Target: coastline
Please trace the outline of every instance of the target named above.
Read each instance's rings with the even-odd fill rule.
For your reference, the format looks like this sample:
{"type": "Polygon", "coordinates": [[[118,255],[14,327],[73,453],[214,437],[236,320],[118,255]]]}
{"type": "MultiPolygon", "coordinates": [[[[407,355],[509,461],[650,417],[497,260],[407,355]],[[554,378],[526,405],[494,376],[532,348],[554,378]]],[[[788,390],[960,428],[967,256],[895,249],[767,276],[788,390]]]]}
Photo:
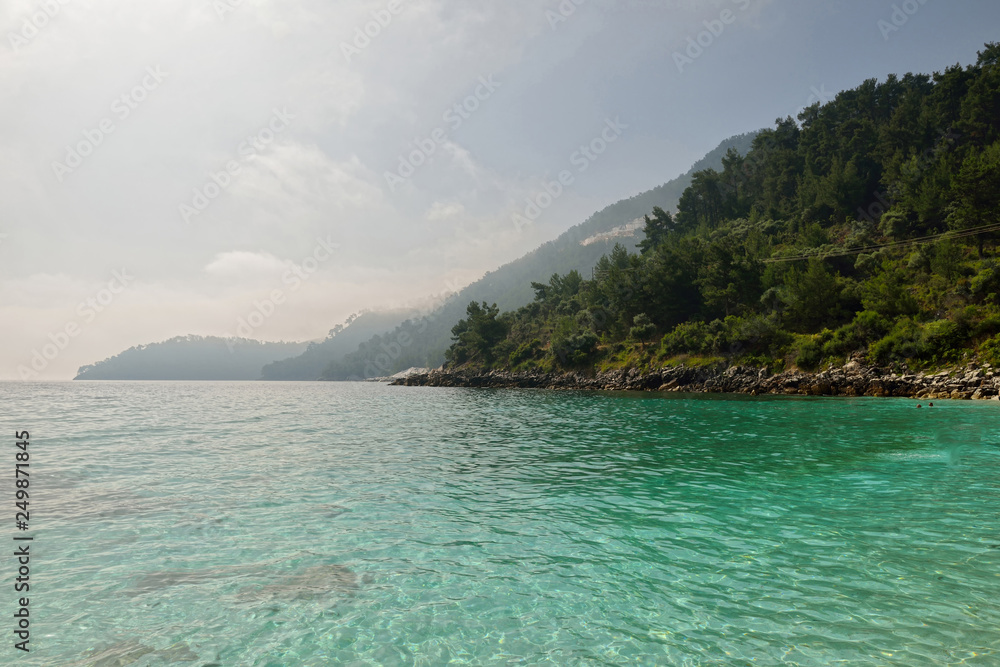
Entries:
{"type": "Polygon", "coordinates": [[[601,372],[591,375],[577,372],[557,373],[459,370],[437,370],[396,379],[389,384],[400,386],[461,387],[478,388],[529,388],[563,390],[637,391],[691,393],[724,393],[758,395],[852,396],[903,397],[935,400],[947,399],[968,400],[1000,400],[1000,372],[987,365],[957,368],[932,374],[894,372],[888,369],[866,366],[853,360],[842,367],[812,373],[795,370],[771,373],[765,369],[742,366],[715,368],[677,366],[643,372],[633,368],[601,372]]]}

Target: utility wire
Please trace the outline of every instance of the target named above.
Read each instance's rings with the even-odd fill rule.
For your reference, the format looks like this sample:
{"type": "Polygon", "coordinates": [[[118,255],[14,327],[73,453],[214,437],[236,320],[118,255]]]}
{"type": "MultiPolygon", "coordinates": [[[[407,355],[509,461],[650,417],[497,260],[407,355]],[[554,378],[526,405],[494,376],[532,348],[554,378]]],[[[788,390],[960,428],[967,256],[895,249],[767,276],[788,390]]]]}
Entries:
{"type": "Polygon", "coordinates": [[[897,248],[928,243],[944,238],[962,238],[990,232],[1000,231],[1000,224],[993,224],[956,231],[952,231],[911,239],[867,246],[834,252],[820,252],[783,257],[773,257],[762,261],[766,263],[772,263],[796,261],[814,258],[825,258],[855,255],[876,250],[897,248]]]}

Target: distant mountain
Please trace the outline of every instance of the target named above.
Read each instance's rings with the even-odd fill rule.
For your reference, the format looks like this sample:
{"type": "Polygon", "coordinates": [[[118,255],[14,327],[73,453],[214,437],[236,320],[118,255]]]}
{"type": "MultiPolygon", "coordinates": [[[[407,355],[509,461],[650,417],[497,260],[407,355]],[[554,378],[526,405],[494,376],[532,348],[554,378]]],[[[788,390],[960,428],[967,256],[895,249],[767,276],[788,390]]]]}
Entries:
{"type": "Polygon", "coordinates": [[[565,274],[575,269],[588,278],[599,259],[619,243],[632,251],[642,235],[642,226],[636,223],[658,206],[668,211],[675,210],[682,194],[691,183],[694,173],[706,169],[722,169],[722,159],[731,147],[743,155],[749,151],[757,132],[730,137],[692,166],[688,172],[662,185],[611,205],[594,214],[587,220],[521,258],[503,266],[462,290],[429,315],[404,322],[394,330],[370,338],[340,360],[331,358],[323,368],[302,363],[300,375],[281,379],[313,379],[340,380],[387,376],[411,367],[438,367],[444,362],[444,351],[451,345],[451,328],[466,315],[466,308],[470,301],[497,303],[501,310],[512,310],[531,302],[534,297],[530,282],[547,282],[553,273],[565,274]]]}
{"type": "Polygon", "coordinates": [[[307,343],[285,342],[262,342],[250,339],[191,336],[180,336],[162,342],[133,347],[105,360],[80,368],[75,380],[260,380],[262,366],[278,359],[301,354],[307,349],[307,343]]]}
{"type": "Polygon", "coordinates": [[[357,349],[359,345],[374,336],[394,328],[404,321],[417,315],[416,310],[395,310],[379,312],[368,311],[352,315],[347,321],[331,330],[327,338],[320,342],[311,342],[301,354],[273,361],[264,366],[260,376],[266,380],[317,380],[322,370],[332,362],[357,349]]]}

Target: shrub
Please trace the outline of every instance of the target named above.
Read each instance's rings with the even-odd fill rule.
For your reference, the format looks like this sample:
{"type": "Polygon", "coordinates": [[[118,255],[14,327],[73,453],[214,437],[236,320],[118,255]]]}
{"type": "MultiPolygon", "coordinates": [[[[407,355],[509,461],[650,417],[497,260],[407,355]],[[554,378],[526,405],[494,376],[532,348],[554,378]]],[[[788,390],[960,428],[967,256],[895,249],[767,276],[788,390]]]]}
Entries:
{"type": "Polygon", "coordinates": [[[989,294],[1000,291],[1000,272],[991,267],[987,267],[978,272],[970,281],[970,290],[972,294],[980,298],[985,297],[989,294]]]}
{"type": "Polygon", "coordinates": [[[1000,334],[1000,314],[994,313],[990,313],[985,316],[977,323],[972,326],[972,335],[977,336],[1000,334]]]}
{"type": "Polygon", "coordinates": [[[699,321],[692,321],[677,325],[674,330],[664,336],[661,341],[659,355],[668,357],[679,354],[692,354],[701,355],[711,353],[715,348],[715,336],[710,325],[699,321]]]}
{"type": "Polygon", "coordinates": [[[635,316],[633,320],[634,326],[630,328],[629,337],[632,339],[643,343],[655,334],[656,330],[655,326],[646,314],[642,313],[635,316]]]}
{"type": "Polygon", "coordinates": [[[915,315],[919,309],[918,305],[912,294],[906,275],[899,268],[884,262],[881,271],[865,282],[862,291],[863,296],[862,301],[864,308],[878,313],[885,317],[894,318],[900,315],[915,315]]]}
{"type": "Polygon", "coordinates": [[[579,366],[588,362],[596,351],[599,339],[592,331],[585,331],[581,333],[575,333],[565,336],[553,337],[551,348],[553,354],[560,364],[566,367],[579,366]]]}
{"type": "Polygon", "coordinates": [[[852,322],[837,329],[823,347],[824,356],[845,356],[855,351],[866,349],[871,342],[879,340],[889,332],[893,325],[877,312],[865,310],[857,313],[852,322]]]}
{"type": "Polygon", "coordinates": [[[813,337],[805,337],[800,342],[794,364],[803,370],[815,370],[819,365],[823,357],[822,345],[813,337]]]}
{"type": "Polygon", "coordinates": [[[965,338],[965,330],[958,323],[948,320],[938,320],[927,323],[923,328],[923,355],[943,358],[952,358],[956,357],[965,338]]]}
{"type": "Polygon", "coordinates": [[[1000,334],[990,338],[981,344],[979,348],[979,356],[987,362],[995,366],[1000,364],[1000,334]]]}
{"type": "Polygon", "coordinates": [[[883,234],[897,239],[904,238],[910,230],[912,219],[913,217],[910,211],[894,206],[884,213],[879,222],[879,229],[883,234]]]}
{"type": "Polygon", "coordinates": [[[542,345],[541,341],[536,338],[527,343],[523,343],[512,352],[509,357],[510,365],[515,366],[525,361],[539,358],[542,345]]]}
{"type": "Polygon", "coordinates": [[[774,353],[790,344],[792,336],[778,325],[774,318],[761,315],[750,315],[743,317],[728,317],[725,321],[725,351],[732,355],[739,355],[744,353],[765,354],[774,353]]]}
{"type": "Polygon", "coordinates": [[[933,253],[931,257],[931,267],[934,272],[945,277],[947,279],[952,279],[958,276],[961,271],[961,264],[963,257],[962,247],[958,244],[950,240],[945,240],[937,242],[933,249],[933,253]]]}
{"type": "Polygon", "coordinates": [[[909,317],[903,317],[898,320],[889,333],[870,347],[869,358],[878,363],[884,364],[894,361],[919,358],[923,352],[923,333],[919,325],[909,317]]]}

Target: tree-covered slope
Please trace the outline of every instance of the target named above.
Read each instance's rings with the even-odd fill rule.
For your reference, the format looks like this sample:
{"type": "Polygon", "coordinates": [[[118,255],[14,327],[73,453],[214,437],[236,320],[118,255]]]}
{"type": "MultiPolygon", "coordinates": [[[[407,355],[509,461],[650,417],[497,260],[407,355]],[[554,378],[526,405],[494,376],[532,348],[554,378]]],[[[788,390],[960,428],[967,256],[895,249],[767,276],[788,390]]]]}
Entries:
{"type": "MultiPolygon", "coordinates": [[[[517,308],[533,300],[530,282],[545,279],[554,272],[587,271],[619,241],[632,248],[640,238],[604,239],[583,246],[582,242],[600,233],[607,232],[640,218],[655,206],[673,210],[696,172],[711,167],[721,167],[723,158],[730,149],[745,155],[756,134],[748,133],[728,138],[693,166],[687,173],[653,189],[612,204],[528,254],[487,274],[481,279],[465,288],[427,316],[413,319],[386,333],[372,337],[342,359],[331,359],[320,368],[324,379],[336,380],[389,375],[413,366],[438,367],[444,360],[444,353],[451,342],[451,327],[465,314],[465,306],[470,300],[494,302],[507,309],[517,308]]],[[[315,367],[303,363],[303,370],[315,367]]]]}
{"type": "Polygon", "coordinates": [[[749,154],[727,153],[719,170],[698,171],[680,198],[676,215],[657,207],[646,220],[643,241],[635,254],[621,245],[597,262],[593,277],[575,271],[533,283],[535,301],[511,313],[478,298],[452,332],[455,341],[448,354],[452,365],[516,369],[584,368],[662,364],[690,358],[808,368],[862,354],[878,364],[941,365],[972,358],[1000,363],[1000,264],[995,245],[1000,229],[1000,45],[988,44],[972,67],[953,66],[940,73],[870,80],[823,106],[817,104],[757,135],[749,154]]]}
{"type": "Polygon", "coordinates": [[[412,310],[396,310],[392,311],[367,311],[353,315],[344,322],[331,329],[327,337],[322,341],[309,343],[299,354],[272,361],[263,367],[260,373],[263,380],[317,380],[325,367],[334,360],[356,350],[359,345],[374,336],[396,327],[417,313],[412,310]]]}
{"type": "Polygon", "coordinates": [[[279,358],[300,354],[306,347],[306,343],[276,342],[262,342],[250,339],[191,336],[180,336],[162,342],[133,347],[105,360],[79,368],[76,380],[259,380],[262,366],[279,358]]]}

